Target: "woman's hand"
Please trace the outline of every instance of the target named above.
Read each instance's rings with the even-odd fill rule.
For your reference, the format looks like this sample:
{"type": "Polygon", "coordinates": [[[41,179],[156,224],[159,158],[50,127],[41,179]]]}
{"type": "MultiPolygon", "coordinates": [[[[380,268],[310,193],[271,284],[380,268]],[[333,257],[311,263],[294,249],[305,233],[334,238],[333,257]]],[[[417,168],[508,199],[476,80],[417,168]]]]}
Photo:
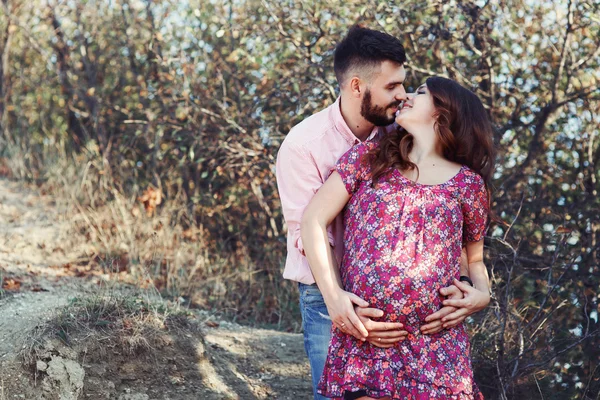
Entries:
{"type": "Polygon", "coordinates": [[[484,309],[489,303],[491,298],[489,293],[483,291],[455,279],[454,280],[454,284],[464,293],[464,297],[461,299],[447,299],[443,301],[444,306],[458,307],[458,309],[452,313],[442,318],[443,328],[449,328],[457,325],[463,321],[466,317],[484,309]]]}
{"type": "MultiPolygon", "coordinates": [[[[442,319],[458,310],[457,308],[449,305],[443,307],[435,313],[430,315],[425,318],[426,325],[423,325],[420,329],[421,333],[426,334],[434,334],[444,329],[442,319]]],[[[451,285],[440,289],[440,294],[448,299],[460,300],[464,297],[464,292],[455,285],[451,285]]],[[[461,322],[467,317],[463,317],[462,320],[456,323],[461,322]]]]}
{"type": "Polygon", "coordinates": [[[355,311],[354,305],[361,307],[368,307],[368,303],[356,295],[338,288],[327,295],[323,293],[328,312],[334,326],[343,332],[351,335],[362,341],[366,340],[369,334],[367,330],[355,311]]]}
{"type": "Polygon", "coordinates": [[[458,309],[450,314],[443,317],[442,320],[443,328],[448,328],[453,327],[464,321],[466,317],[484,309],[489,303],[491,299],[490,293],[489,278],[486,267],[483,261],[484,239],[478,240],[480,241],[467,243],[466,248],[468,263],[468,269],[470,277],[473,281],[474,287],[458,280],[454,279],[454,285],[458,287],[465,296],[461,299],[447,299],[442,302],[444,306],[458,307],[458,309]]]}

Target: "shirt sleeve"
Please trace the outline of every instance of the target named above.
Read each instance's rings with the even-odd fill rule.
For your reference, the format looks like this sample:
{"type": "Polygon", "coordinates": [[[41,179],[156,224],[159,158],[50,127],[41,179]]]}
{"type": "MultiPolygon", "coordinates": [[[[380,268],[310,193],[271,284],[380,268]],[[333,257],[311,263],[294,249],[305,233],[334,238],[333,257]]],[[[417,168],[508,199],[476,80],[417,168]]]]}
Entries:
{"type": "Polygon", "coordinates": [[[360,183],[369,178],[370,166],[363,160],[365,155],[373,148],[373,144],[370,142],[364,142],[354,146],[343,155],[338,161],[336,165],[336,170],[340,175],[347,191],[351,195],[358,190],[360,183]]]}
{"type": "Polygon", "coordinates": [[[465,186],[462,198],[463,226],[463,243],[480,241],[484,236],[487,226],[489,210],[489,203],[487,190],[482,177],[477,174],[473,174],[468,180],[465,186]]]}
{"type": "MultiPolygon", "coordinates": [[[[300,226],[303,213],[313,196],[324,183],[314,159],[299,146],[295,144],[289,144],[284,141],[279,150],[276,162],[276,179],[283,212],[284,219],[287,225],[288,232],[295,247],[304,255],[304,250],[301,238],[300,226]]],[[[327,227],[327,233],[330,245],[335,247],[335,242],[331,227],[327,227]]]]}

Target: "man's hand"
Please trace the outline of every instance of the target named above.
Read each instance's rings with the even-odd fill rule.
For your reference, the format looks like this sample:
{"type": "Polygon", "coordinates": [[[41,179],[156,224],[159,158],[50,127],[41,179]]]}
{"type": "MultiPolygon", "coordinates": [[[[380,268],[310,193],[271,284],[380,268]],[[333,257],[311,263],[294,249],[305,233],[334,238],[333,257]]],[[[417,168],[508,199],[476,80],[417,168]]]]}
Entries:
{"type": "MultiPolygon", "coordinates": [[[[422,326],[420,329],[423,334],[432,334],[437,333],[444,328],[442,319],[457,311],[457,308],[450,305],[447,305],[442,308],[433,314],[427,316],[425,320],[427,324],[422,326]]],[[[451,285],[440,289],[440,294],[448,299],[458,300],[463,298],[464,296],[463,292],[455,285],[451,285]]],[[[463,321],[466,317],[465,315],[462,319],[452,320],[457,324],[463,321]]]]}
{"type": "Polygon", "coordinates": [[[458,287],[463,292],[464,296],[462,299],[447,299],[443,301],[444,306],[456,307],[459,309],[452,313],[443,317],[442,318],[443,328],[447,328],[455,326],[462,322],[466,317],[483,309],[489,304],[491,298],[489,293],[484,292],[463,282],[454,279],[454,285],[458,287]]]}
{"type": "Polygon", "coordinates": [[[360,308],[369,306],[367,302],[354,294],[338,288],[331,295],[325,296],[325,292],[323,292],[324,298],[328,311],[330,317],[334,326],[342,331],[355,337],[360,340],[364,341],[369,334],[367,330],[355,312],[354,305],[356,305],[360,308]]]}
{"type": "Polygon", "coordinates": [[[405,339],[408,332],[402,329],[404,327],[402,323],[384,322],[373,321],[372,318],[378,318],[383,316],[384,312],[378,309],[372,308],[355,307],[355,311],[363,325],[368,332],[368,337],[365,339],[370,343],[378,347],[385,348],[393,347],[397,343],[405,339]]]}

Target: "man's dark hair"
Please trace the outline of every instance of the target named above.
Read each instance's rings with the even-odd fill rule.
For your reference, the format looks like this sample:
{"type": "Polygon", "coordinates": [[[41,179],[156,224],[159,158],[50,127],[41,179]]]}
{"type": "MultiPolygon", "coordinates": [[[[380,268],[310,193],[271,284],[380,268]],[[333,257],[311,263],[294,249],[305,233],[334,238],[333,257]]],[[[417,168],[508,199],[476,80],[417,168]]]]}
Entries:
{"type": "MultiPolygon", "coordinates": [[[[359,25],[354,25],[350,29],[345,38],[337,45],[334,55],[334,71],[339,84],[342,85],[347,77],[348,72],[360,70],[365,74],[370,75],[383,61],[390,61],[400,65],[404,64],[406,57],[404,48],[400,41],[393,36],[386,33],[366,28],[359,25]]],[[[365,76],[366,80],[371,78],[365,76]]]]}

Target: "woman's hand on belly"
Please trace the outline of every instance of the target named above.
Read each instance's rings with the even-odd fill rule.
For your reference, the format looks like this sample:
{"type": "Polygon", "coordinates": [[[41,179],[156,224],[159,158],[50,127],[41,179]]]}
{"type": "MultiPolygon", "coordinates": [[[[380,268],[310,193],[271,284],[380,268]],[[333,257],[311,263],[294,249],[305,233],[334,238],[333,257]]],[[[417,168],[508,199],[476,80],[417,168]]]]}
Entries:
{"type": "MultiPolygon", "coordinates": [[[[444,321],[441,320],[454,312],[458,309],[450,305],[446,305],[438,311],[430,315],[425,318],[426,325],[421,326],[420,330],[424,334],[434,334],[440,332],[444,327],[444,321]]],[[[453,285],[440,289],[440,293],[448,299],[457,300],[463,299],[464,293],[457,287],[453,285]]],[[[452,321],[457,324],[464,321],[465,317],[458,321],[452,321]]]]}
{"type": "Polygon", "coordinates": [[[461,299],[447,299],[443,301],[443,304],[447,306],[456,307],[456,311],[442,318],[443,327],[448,328],[452,327],[463,321],[466,317],[475,313],[487,307],[491,298],[489,293],[470,286],[455,279],[454,285],[456,285],[463,293],[464,297],[461,299]]]}
{"type": "Polygon", "coordinates": [[[340,289],[336,289],[331,293],[323,292],[323,297],[327,306],[328,312],[334,326],[343,332],[351,335],[358,339],[363,341],[367,338],[369,334],[367,330],[356,313],[353,305],[360,307],[367,307],[369,304],[364,300],[352,293],[340,289]]]}

